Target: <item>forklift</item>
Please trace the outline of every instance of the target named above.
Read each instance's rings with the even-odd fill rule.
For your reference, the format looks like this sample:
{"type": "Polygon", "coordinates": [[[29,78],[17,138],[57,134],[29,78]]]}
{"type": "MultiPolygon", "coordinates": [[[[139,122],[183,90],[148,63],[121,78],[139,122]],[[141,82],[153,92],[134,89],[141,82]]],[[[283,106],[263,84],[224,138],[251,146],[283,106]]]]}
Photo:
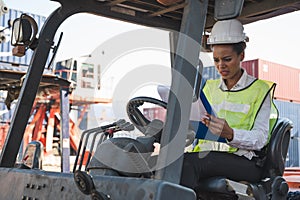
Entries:
{"type": "MultiPolygon", "coordinates": [[[[0,159],[0,199],[68,199],[157,200],[170,199],[174,200],[217,199],[233,199],[232,194],[239,199],[278,200],[287,199],[288,185],[282,176],[289,142],[292,125],[290,121],[283,119],[278,120],[269,143],[264,171],[266,175],[259,183],[241,183],[230,180],[225,177],[212,177],[201,184],[202,190],[209,195],[205,197],[189,188],[179,185],[183,159],[183,155],[189,133],[189,117],[194,96],[199,98],[202,68],[199,58],[201,47],[205,46],[203,33],[210,31],[215,21],[237,18],[244,24],[273,17],[300,9],[300,2],[295,0],[168,0],[53,0],[62,4],[47,19],[38,36],[36,24],[32,18],[25,14],[14,21],[12,29],[12,43],[15,47],[13,51],[14,55],[23,55],[29,49],[35,51],[22,86],[16,107],[0,159]],[[94,137],[99,132],[106,134],[95,147],[95,155],[89,155],[88,166],[83,170],[82,165],[82,151],[78,150],[74,169],[71,173],[67,167],[60,172],[49,172],[41,170],[35,159],[39,159],[38,147],[34,142],[30,148],[31,163],[25,167],[16,166],[16,160],[23,136],[48,56],[51,50],[57,51],[59,44],[54,42],[55,35],[60,25],[68,18],[79,13],[86,13],[169,31],[171,39],[171,48],[170,46],[172,69],[172,82],[167,103],[150,97],[137,97],[129,100],[126,109],[130,122],[118,121],[109,125],[85,131],[81,137],[94,137]],[[166,109],[166,118],[164,123],[158,120],[148,121],[138,108],[146,102],[155,104],[166,109]],[[144,134],[136,139],[113,137],[113,132],[120,130],[132,130],[131,124],[144,134]],[[158,142],[162,145],[160,151],[154,163],[151,156],[154,142],[158,142]]],[[[61,101],[61,137],[63,142],[68,142],[68,88],[63,88],[60,94],[66,98],[61,101]]],[[[63,155],[68,155],[68,145],[61,144],[63,155]]],[[[86,145],[83,138],[79,147],[84,149],[86,145]]]]}

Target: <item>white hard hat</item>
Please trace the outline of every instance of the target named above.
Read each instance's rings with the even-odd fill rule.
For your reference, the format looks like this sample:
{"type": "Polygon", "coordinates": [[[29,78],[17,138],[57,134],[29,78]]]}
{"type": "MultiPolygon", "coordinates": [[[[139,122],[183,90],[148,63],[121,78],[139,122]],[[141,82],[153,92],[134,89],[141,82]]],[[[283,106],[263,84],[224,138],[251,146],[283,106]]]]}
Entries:
{"type": "Polygon", "coordinates": [[[244,32],[244,30],[243,26],[240,21],[239,21],[235,19],[231,19],[229,20],[224,20],[216,22],[212,29],[211,34],[207,40],[207,44],[227,44],[243,42],[248,42],[249,39],[244,32]]]}

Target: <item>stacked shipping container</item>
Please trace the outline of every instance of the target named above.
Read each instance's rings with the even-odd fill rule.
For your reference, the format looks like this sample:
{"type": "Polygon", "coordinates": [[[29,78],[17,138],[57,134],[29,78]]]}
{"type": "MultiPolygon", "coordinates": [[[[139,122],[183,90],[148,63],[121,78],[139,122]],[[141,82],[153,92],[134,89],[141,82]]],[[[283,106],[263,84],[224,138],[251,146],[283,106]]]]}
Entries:
{"type": "Polygon", "coordinates": [[[294,68],[279,64],[267,61],[261,59],[252,60],[246,61],[242,63],[242,67],[247,70],[248,73],[260,79],[269,80],[277,83],[275,94],[275,99],[281,100],[300,103],[300,69],[294,68]]]}
{"type": "Polygon", "coordinates": [[[244,61],[241,66],[248,71],[247,72],[257,78],[267,80],[273,81],[277,84],[274,96],[276,100],[275,99],[275,103],[279,111],[280,118],[281,117],[289,118],[293,123],[292,137],[290,143],[288,154],[288,157],[286,162],[286,166],[299,166],[299,135],[300,127],[298,121],[300,118],[300,69],[295,68],[260,59],[256,59],[254,60],[244,61]]]}
{"type": "Polygon", "coordinates": [[[286,160],[286,166],[291,167],[296,166],[300,166],[299,159],[299,140],[300,142],[299,134],[300,126],[298,122],[300,118],[300,104],[298,103],[293,103],[284,101],[276,100],[275,99],[275,103],[279,112],[280,117],[290,119],[293,123],[293,127],[291,136],[292,136],[290,141],[287,159],[286,160]]]}
{"type": "MultiPolygon", "coordinates": [[[[300,69],[294,68],[279,64],[267,61],[260,59],[251,60],[242,62],[242,67],[246,70],[248,74],[260,79],[272,81],[277,84],[275,92],[275,99],[280,100],[300,103],[300,69]]],[[[203,78],[208,79],[218,79],[220,76],[218,72],[214,66],[210,66],[208,67],[204,67],[203,72],[203,78]]]]}

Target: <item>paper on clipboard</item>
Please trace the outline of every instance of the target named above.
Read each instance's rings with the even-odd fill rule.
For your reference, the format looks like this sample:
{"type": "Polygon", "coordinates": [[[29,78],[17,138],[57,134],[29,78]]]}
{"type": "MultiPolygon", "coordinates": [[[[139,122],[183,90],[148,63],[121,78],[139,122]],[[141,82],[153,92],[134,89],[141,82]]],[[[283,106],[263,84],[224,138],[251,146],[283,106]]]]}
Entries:
{"type": "MultiPolygon", "coordinates": [[[[195,102],[193,102],[191,106],[190,123],[193,129],[196,133],[196,138],[201,139],[216,141],[221,142],[225,142],[227,141],[223,138],[213,134],[209,131],[209,129],[199,120],[205,116],[205,112],[213,115],[216,116],[216,114],[214,113],[212,108],[201,89],[200,96],[195,102]]],[[[156,88],[162,100],[163,101],[168,102],[168,99],[170,87],[160,85],[156,88]]]]}
{"type": "MultiPolygon", "coordinates": [[[[205,116],[206,110],[200,98],[198,98],[198,100],[192,103],[191,113],[190,116],[190,120],[197,121],[203,117],[205,116]]],[[[157,88],[157,90],[163,102],[168,102],[168,100],[169,92],[170,88],[166,86],[162,86],[160,84],[157,88]]]]}

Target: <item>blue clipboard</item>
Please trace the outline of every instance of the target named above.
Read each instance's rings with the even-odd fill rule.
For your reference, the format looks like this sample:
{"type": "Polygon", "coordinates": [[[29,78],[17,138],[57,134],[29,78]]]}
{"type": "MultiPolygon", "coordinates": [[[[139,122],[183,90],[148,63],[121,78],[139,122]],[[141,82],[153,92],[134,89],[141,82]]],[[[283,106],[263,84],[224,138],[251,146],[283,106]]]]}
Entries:
{"type": "MultiPolygon", "coordinates": [[[[196,121],[190,120],[190,123],[193,130],[195,131],[196,135],[195,137],[198,139],[202,139],[206,140],[222,142],[226,143],[226,139],[210,132],[210,130],[200,121],[196,121]]],[[[214,113],[212,108],[201,88],[200,95],[199,94],[201,100],[203,105],[206,110],[206,112],[214,116],[216,116],[216,114],[214,113]]]]}

